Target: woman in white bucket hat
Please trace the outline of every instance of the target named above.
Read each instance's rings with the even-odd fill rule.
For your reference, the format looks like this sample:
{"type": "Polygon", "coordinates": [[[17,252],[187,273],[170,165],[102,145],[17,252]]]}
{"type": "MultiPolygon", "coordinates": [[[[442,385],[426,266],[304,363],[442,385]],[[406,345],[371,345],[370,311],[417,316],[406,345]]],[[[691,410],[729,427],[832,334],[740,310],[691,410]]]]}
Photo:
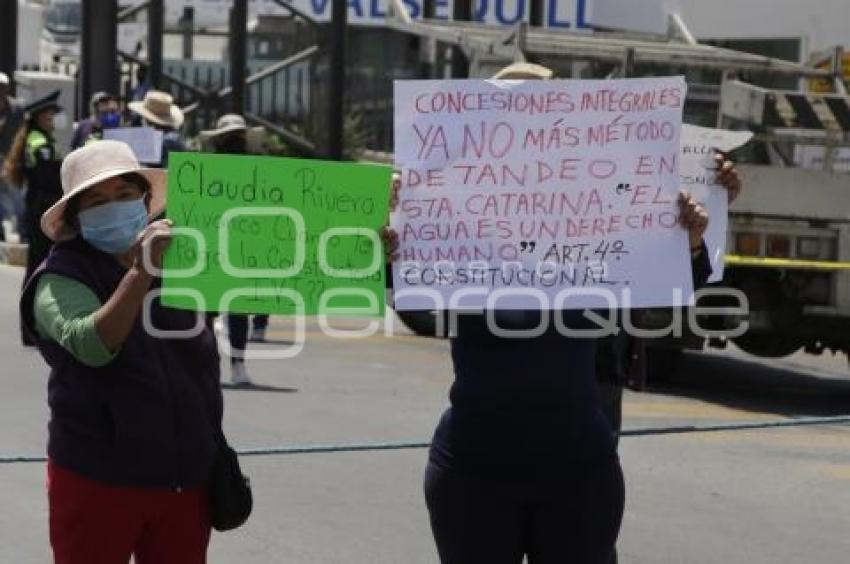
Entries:
{"type": "MultiPolygon", "coordinates": [[[[249,128],[244,118],[240,114],[224,114],[217,120],[215,129],[202,131],[199,136],[212,152],[221,154],[242,155],[251,153],[249,145],[258,145],[257,138],[262,135],[262,128],[249,128]],[[253,144],[249,140],[249,133],[254,139],[253,144]]],[[[235,386],[252,386],[253,382],[247,372],[245,361],[247,343],[249,339],[249,316],[223,312],[226,323],[227,334],[230,344],[231,383],[235,386]]],[[[265,341],[265,335],[268,324],[269,316],[260,314],[252,316],[250,341],[265,341]]]]}
{"type": "Polygon", "coordinates": [[[216,454],[223,402],[219,386],[219,358],[214,337],[195,313],[164,308],[157,299],[147,300],[151,290],[157,287],[156,271],[171,237],[169,220],[150,221],[165,209],[165,171],[141,167],[127,144],[106,140],[77,149],[66,158],[61,170],[63,197],[42,215],[42,229],[55,243],[48,257],[26,282],[20,305],[23,324],[51,368],[49,380],[48,486],[50,537],[56,563],[127,563],[133,554],[138,563],[197,564],[204,562],[210,534],[210,516],[207,491],[216,454]],[[183,331],[183,339],[168,338],[163,332],[183,331]]]}

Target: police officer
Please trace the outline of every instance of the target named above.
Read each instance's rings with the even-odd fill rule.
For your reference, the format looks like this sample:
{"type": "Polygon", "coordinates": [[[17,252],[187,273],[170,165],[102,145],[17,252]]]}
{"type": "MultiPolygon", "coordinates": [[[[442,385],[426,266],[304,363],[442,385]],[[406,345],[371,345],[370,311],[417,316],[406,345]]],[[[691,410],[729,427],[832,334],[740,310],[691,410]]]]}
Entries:
{"type": "MultiPolygon", "coordinates": [[[[11,85],[9,77],[4,73],[0,71],[0,171],[2,169],[6,156],[10,151],[16,134],[23,121],[23,105],[10,95],[11,85]]],[[[5,219],[14,219],[17,230],[21,231],[23,220],[23,203],[18,190],[11,186],[0,175],[0,222],[5,219]]],[[[0,241],[5,240],[5,234],[1,224],[0,227],[0,241]]]]}
{"type": "MultiPolygon", "coordinates": [[[[54,116],[63,110],[57,101],[61,91],[57,90],[49,95],[32,103],[25,108],[25,122],[18,130],[11,150],[4,163],[3,172],[4,177],[16,185],[25,187],[25,221],[28,238],[28,251],[26,280],[46,257],[52,245],[52,241],[46,237],[40,226],[40,216],[62,196],[62,191],[60,178],[61,156],[53,136],[54,127],[54,116]]],[[[24,344],[29,344],[28,339],[24,336],[24,344]]]]}

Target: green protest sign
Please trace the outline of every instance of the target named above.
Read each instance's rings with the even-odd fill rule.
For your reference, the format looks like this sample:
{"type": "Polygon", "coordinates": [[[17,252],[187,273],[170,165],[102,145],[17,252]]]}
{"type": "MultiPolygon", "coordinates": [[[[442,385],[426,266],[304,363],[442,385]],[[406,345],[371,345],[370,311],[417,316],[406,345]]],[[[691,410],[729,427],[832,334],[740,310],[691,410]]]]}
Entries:
{"type": "Polygon", "coordinates": [[[383,315],[385,278],[383,249],[378,234],[387,219],[391,169],[384,166],[266,157],[189,153],[172,153],[169,157],[167,217],[174,222],[174,239],[164,257],[162,303],[180,309],[242,313],[383,315]]]}

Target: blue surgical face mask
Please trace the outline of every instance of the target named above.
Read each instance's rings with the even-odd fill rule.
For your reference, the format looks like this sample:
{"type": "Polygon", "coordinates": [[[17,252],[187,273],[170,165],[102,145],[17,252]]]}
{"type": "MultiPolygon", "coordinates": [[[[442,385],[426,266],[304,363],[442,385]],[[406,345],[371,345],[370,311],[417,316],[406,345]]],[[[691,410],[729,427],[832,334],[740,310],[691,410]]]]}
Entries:
{"type": "Polygon", "coordinates": [[[114,111],[107,111],[99,113],[99,119],[102,129],[116,128],[120,126],[121,116],[120,112],[114,111]]]}
{"type": "Polygon", "coordinates": [[[122,254],[131,248],[140,232],[146,227],[148,220],[144,197],[136,200],[112,202],[84,210],[78,214],[78,218],[83,239],[99,250],[111,254],[122,254]]]}

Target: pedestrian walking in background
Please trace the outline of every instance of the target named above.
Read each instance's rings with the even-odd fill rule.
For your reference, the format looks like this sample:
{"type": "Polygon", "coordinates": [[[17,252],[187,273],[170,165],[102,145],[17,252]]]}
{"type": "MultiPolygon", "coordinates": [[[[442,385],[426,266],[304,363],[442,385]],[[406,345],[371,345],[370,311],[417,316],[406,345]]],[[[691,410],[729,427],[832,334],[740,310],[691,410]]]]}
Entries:
{"type": "Polygon", "coordinates": [[[184,121],[183,112],[173,103],[173,99],[170,94],[155,90],[148,90],[145,95],[144,100],[140,102],[129,102],[128,109],[141,118],[142,124],[163,132],[162,156],[158,168],[167,168],[169,151],[185,151],[186,147],[180,131],[184,121]]]}
{"type": "MultiPolygon", "coordinates": [[[[24,109],[22,104],[10,95],[11,87],[9,77],[4,73],[0,71],[0,171],[2,171],[5,158],[10,151],[16,134],[24,119],[24,109]]],[[[23,220],[24,208],[20,190],[6,181],[0,173],[0,241],[5,240],[5,234],[2,228],[2,220],[7,219],[13,220],[18,233],[21,234],[23,227],[23,220]]]]}
{"type": "MultiPolygon", "coordinates": [[[[215,129],[203,131],[200,137],[212,146],[213,152],[222,154],[241,155],[248,154],[248,128],[245,120],[242,116],[235,114],[225,114],[217,121],[215,129]]],[[[231,383],[238,386],[251,385],[252,382],[245,368],[245,354],[248,338],[249,316],[240,314],[232,314],[225,312],[220,312],[226,315],[227,332],[231,350],[231,383]]],[[[255,315],[253,321],[251,340],[260,342],[265,340],[265,332],[268,321],[268,315],[255,315]]]]}
{"type": "Polygon", "coordinates": [[[121,114],[117,98],[110,93],[101,91],[92,95],[89,106],[91,112],[90,116],[80,121],[75,128],[71,143],[71,151],[80,147],[91,141],[103,139],[103,129],[121,127],[121,114]]]}
{"type": "Polygon", "coordinates": [[[48,488],[50,541],[57,564],[127,564],[133,555],[137,564],[200,564],[205,562],[210,532],[210,514],[207,491],[216,455],[223,407],[219,383],[219,358],[214,337],[204,324],[191,336],[197,320],[196,313],[162,307],[157,299],[145,304],[149,291],[159,286],[156,270],[171,239],[169,220],[148,221],[163,212],[166,195],[166,171],[141,168],[128,145],[108,139],[71,152],[61,168],[64,196],[44,213],[40,222],[45,234],[56,243],[46,261],[27,280],[20,304],[24,325],[51,369],[48,384],[48,488]],[[159,335],[143,324],[142,307],[149,308],[150,323],[160,331],[189,331],[189,335],[175,340],[159,335]]]}

